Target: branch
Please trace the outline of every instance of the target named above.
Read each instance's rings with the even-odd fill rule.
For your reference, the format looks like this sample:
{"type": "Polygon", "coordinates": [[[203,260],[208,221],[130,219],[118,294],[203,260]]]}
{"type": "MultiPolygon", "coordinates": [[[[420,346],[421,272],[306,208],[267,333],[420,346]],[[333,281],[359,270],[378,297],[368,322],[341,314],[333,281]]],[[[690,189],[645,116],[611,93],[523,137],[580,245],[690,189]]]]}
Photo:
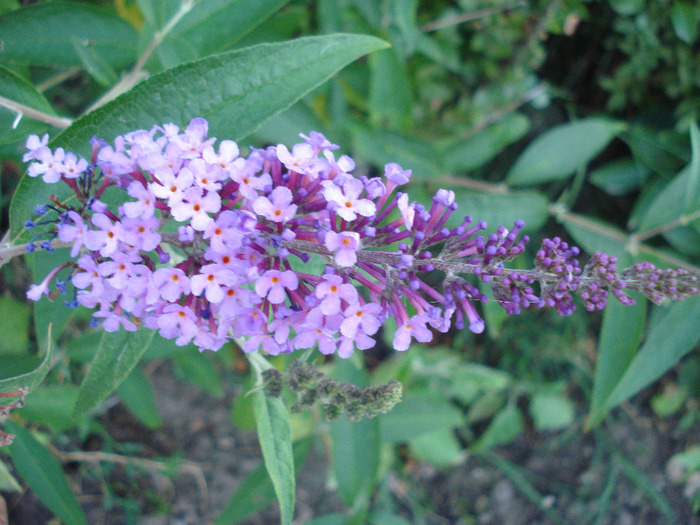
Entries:
{"type": "Polygon", "coordinates": [[[4,97],[0,96],[0,105],[16,113],[20,119],[25,115],[31,118],[51,125],[64,130],[72,124],[72,119],[64,117],[60,117],[43,112],[4,97]]]}

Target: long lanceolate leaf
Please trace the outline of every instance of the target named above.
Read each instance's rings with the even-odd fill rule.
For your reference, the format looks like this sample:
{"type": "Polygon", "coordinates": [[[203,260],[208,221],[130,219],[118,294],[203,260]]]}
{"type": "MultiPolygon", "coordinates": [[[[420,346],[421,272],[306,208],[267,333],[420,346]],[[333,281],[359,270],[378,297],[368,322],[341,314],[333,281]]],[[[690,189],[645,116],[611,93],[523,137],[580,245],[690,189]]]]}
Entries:
{"type": "MultiPolygon", "coordinates": [[[[253,406],[258,436],[262,451],[265,465],[274,487],[280,507],[280,520],[282,525],[291,525],[293,519],[295,500],[295,482],[294,463],[291,439],[291,426],[289,414],[281,399],[268,397],[263,390],[259,389],[251,394],[253,398],[253,406]]],[[[258,378],[258,385],[262,385],[262,371],[272,367],[260,354],[250,354],[249,358],[258,378]]]]}
{"type": "Polygon", "coordinates": [[[155,332],[146,329],[142,329],[134,333],[120,331],[111,333],[105,332],[98,348],[97,353],[85,378],[80,388],[73,412],[74,419],[79,419],[106,399],[127,377],[135,367],[150,344],[155,332]]]}
{"type": "Polygon", "coordinates": [[[0,393],[15,391],[21,388],[26,388],[30,391],[32,390],[43,381],[49,371],[53,354],[53,348],[51,336],[51,325],[48,326],[47,348],[45,356],[36,368],[29,372],[16,376],[0,380],[0,393]]]}
{"type": "Polygon", "coordinates": [[[31,434],[28,430],[14,423],[7,421],[5,429],[15,435],[13,443],[8,449],[15,467],[22,477],[32,490],[51,511],[65,524],[78,525],[88,524],[86,518],[66,479],[61,466],[57,459],[38,441],[31,434]]]}
{"type": "MultiPolygon", "coordinates": [[[[303,38],[288,42],[265,44],[221,54],[178,66],[152,77],[106,105],[79,119],[54,140],[51,145],[85,155],[90,153],[89,141],[94,135],[109,141],[118,135],[137,129],[150,129],[155,125],[171,122],[184,126],[194,117],[208,118],[212,135],[240,140],[258,128],[264,121],[287,108],[349,63],[363,55],[386,46],[385,42],[369,36],[337,34],[324,36],[303,38]]],[[[47,185],[40,179],[33,179],[25,176],[18,185],[11,208],[12,237],[16,243],[24,222],[31,217],[34,205],[48,202],[48,196],[55,193],[65,200],[71,193],[60,185],[47,185]]]]}

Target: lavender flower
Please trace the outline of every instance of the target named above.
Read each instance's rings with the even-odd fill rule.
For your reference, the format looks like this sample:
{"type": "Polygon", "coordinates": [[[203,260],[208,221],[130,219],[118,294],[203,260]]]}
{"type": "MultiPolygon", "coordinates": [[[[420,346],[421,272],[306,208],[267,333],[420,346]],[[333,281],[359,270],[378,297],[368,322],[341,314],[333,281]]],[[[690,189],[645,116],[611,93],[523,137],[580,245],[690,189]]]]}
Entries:
{"type": "Polygon", "coordinates": [[[563,316],[573,313],[577,294],[587,310],[602,310],[611,294],[626,305],[632,302],[623,290],[637,289],[655,302],[698,294],[698,274],[682,270],[659,270],[644,262],[618,274],[614,258],[597,253],[583,269],[575,258],[579,251],[558,238],[544,240],[532,270],[511,270],[505,264],[523,253],[529,237],[520,235],[522,220],[487,235],[479,235],[488,226],[467,216],[456,228],[445,225],[457,209],[454,192],[441,188],[427,208],[395,189],[408,182],[412,171],[387,163],[383,178],[353,177],[354,161],[345,155],[336,158],[332,151],[339,147],[315,131],[290,150],[282,144],[241,157],[238,144],[226,139],[216,148],[205,119],[195,119],[182,131],[172,123],[115,138],[113,146],[93,139],[93,164],[59,148],[52,152],[45,137],[28,137],[29,176],[40,176],[48,183],[63,181],[75,191],[77,205],[38,205],[42,221],[26,221],[33,234],[42,226],[49,230],[36,234],[27,249],[52,248],[53,237],[72,244],[73,261],[59,266],[26,294],[32,301],[62,293],[69,281],[76,290],[75,303],[93,309],[105,330],[151,328],[180,345],[191,343],[213,351],[232,338],[243,338],[242,349],[247,352],[262,350],[272,355],[315,346],[323,353],[348,357],[357,349],[370,349],[383,322],[394,317],[398,326],[393,343],[396,350],[405,351],[413,341],[431,342],[434,329],[444,333],[452,326],[480,333],[486,328],[476,306],[488,299],[477,286],[459,274],[468,274],[491,286],[494,297],[508,313],[516,314],[528,307],[550,307],[563,316]],[[124,204],[112,210],[99,199],[110,185],[124,190],[124,204]],[[327,265],[322,275],[312,274],[306,265],[311,257],[321,257],[327,265]],[[431,284],[435,269],[445,273],[441,285],[431,284]],[[58,292],[49,290],[55,279],[58,292]]]}

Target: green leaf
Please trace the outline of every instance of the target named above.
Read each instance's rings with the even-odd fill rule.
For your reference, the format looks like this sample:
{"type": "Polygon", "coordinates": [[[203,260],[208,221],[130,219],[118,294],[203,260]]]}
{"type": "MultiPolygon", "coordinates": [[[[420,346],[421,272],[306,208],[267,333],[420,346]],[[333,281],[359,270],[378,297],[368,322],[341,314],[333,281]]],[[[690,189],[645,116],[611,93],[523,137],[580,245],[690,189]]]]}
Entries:
{"type": "Polygon", "coordinates": [[[116,392],[128,409],[147,427],[151,429],[156,429],[162,426],[162,421],[156,405],[153,389],[149,380],[139,367],[134,367],[131,372],[117,388],[116,392]]]}
{"type": "Polygon", "coordinates": [[[700,8],[696,5],[676,0],[671,10],[671,20],[676,36],[687,44],[693,44],[696,40],[698,36],[698,32],[700,21],[700,8]]]}
{"type": "Polygon", "coordinates": [[[580,215],[571,214],[567,214],[560,219],[562,223],[575,242],[575,244],[590,254],[600,251],[618,258],[620,266],[625,266],[625,261],[629,261],[629,257],[626,253],[626,248],[625,243],[627,239],[626,233],[614,226],[598,219],[580,215]]]}
{"type": "Polygon", "coordinates": [[[370,73],[369,102],[370,121],[376,128],[385,126],[390,129],[407,129],[411,127],[412,94],[410,88],[410,83],[406,69],[406,65],[398,55],[395,47],[374,53],[369,58],[370,73]]]}
{"type": "Polygon", "coordinates": [[[538,184],[550,181],[565,179],[587,164],[603,151],[612,139],[624,130],[624,123],[596,118],[589,118],[554,127],[536,139],[520,156],[508,174],[507,183],[514,185],[538,184]]]}
{"type": "Polygon", "coordinates": [[[22,488],[18,482],[15,478],[10,472],[7,466],[4,461],[0,461],[0,491],[7,492],[21,492],[22,488]]]}
{"type": "Polygon", "coordinates": [[[223,396],[223,387],[220,374],[208,355],[197,350],[190,352],[180,353],[175,356],[175,361],[180,372],[187,379],[200,387],[205,391],[214,396],[219,397],[223,396]]]}
{"type": "Polygon", "coordinates": [[[700,342],[700,332],[697,328],[697,319],[700,319],[700,297],[695,296],[666,307],[667,311],[660,321],[655,323],[650,329],[648,337],[634,358],[625,369],[623,374],[613,390],[602,405],[601,411],[606,412],[628,399],[660,377],[700,342]]]}
{"type": "Polygon", "coordinates": [[[155,331],[142,328],[135,332],[127,332],[123,330],[111,333],[105,332],[102,337],[95,357],[87,374],[81,385],[77,400],[73,409],[73,418],[79,419],[96,407],[115,391],[120,384],[124,381],[138,363],[154,336],[155,331]]]}
{"type": "Polygon", "coordinates": [[[24,353],[28,346],[29,342],[29,325],[31,309],[24,303],[17,300],[10,296],[0,296],[0,333],[4,334],[0,340],[0,355],[4,355],[8,353],[19,354],[24,353]]]}
{"type": "Polygon", "coordinates": [[[509,443],[523,431],[525,427],[524,418],[519,408],[513,405],[508,405],[497,413],[487,428],[481,436],[470,448],[474,452],[481,452],[496,446],[509,443]]]}
{"type": "MultiPolygon", "coordinates": [[[[275,493],[274,488],[265,468],[263,461],[245,477],[229,500],[216,521],[214,525],[235,525],[269,504],[275,499],[275,493]]],[[[303,464],[311,447],[311,440],[307,439],[296,443],[293,448],[295,472],[299,470],[303,464]]]]}
{"type": "Polygon", "coordinates": [[[630,159],[622,159],[608,163],[593,171],[589,177],[590,182],[607,193],[612,196],[622,196],[636,190],[642,185],[649,175],[649,170],[644,166],[637,163],[630,159]]]}
{"type": "Polygon", "coordinates": [[[446,467],[454,465],[464,459],[465,455],[457,439],[453,430],[443,429],[422,434],[410,440],[409,444],[411,451],[415,457],[422,461],[425,461],[439,467],[446,467]]]}
{"type": "Polygon", "coordinates": [[[256,27],[283,7],[290,0],[258,0],[254,2],[247,0],[200,0],[180,21],[169,34],[164,43],[173,38],[186,43],[193,49],[197,56],[201,57],[229,49],[237,42],[256,27]]]}
{"type": "MultiPolygon", "coordinates": [[[[692,188],[691,165],[689,165],[673,178],[649,204],[639,220],[638,233],[643,233],[656,228],[667,225],[672,222],[678,220],[684,213],[684,208],[688,203],[686,200],[686,193],[691,186],[692,188]]],[[[694,204],[695,209],[700,208],[700,200],[696,200],[694,204]]]]}
{"type": "Polygon", "coordinates": [[[529,406],[529,412],[533,419],[536,430],[556,430],[568,427],[574,422],[575,416],[575,407],[572,401],[562,393],[558,392],[536,392],[531,398],[529,406]]]}
{"type": "Polygon", "coordinates": [[[50,427],[52,431],[58,434],[75,427],[79,423],[72,419],[72,408],[77,398],[79,388],[69,383],[64,384],[48,384],[31,392],[26,396],[25,403],[21,413],[22,419],[50,427]]]}
{"type": "Polygon", "coordinates": [[[427,142],[405,136],[395,132],[371,129],[361,124],[352,125],[350,130],[353,142],[353,150],[357,153],[357,157],[382,169],[388,162],[395,162],[401,165],[403,169],[411,169],[413,173],[413,181],[427,180],[431,177],[441,175],[442,170],[439,164],[439,155],[433,146],[427,142]]]}
{"type": "Polygon", "coordinates": [[[84,68],[90,76],[94,78],[101,86],[108,87],[116,83],[118,79],[117,74],[107,61],[93,50],[89,41],[83,40],[74,36],[72,39],[73,46],[81,61],[84,68]]]}
{"type": "Polygon", "coordinates": [[[647,311],[647,304],[646,299],[638,301],[636,305],[628,306],[623,305],[616,300],[611,299],[605,309],[597,350],[598,354],[594,379],[593,390],[587,423],[587,428],[591,428],[599,423],[608,411],[603,409],[607,399],[616,387],[633,358],[639,346],[643,336],[647,311]]]}
{"type": "MultiPolygon", "coordinates": [[[[344,414],[340,419],[328,423],[331,440],[331,452],[333,472],[338,485],[338,494],[343,501],[355,511],[366,505],[376,483],[380,460],[380,435],[379,418],[370,419],[366,418],[356,422],[349,422],[344,414]]],[[[349,360],[340,360],[335,363],[333,378],[363,387],[368,383],[369,377],[364,371],[360,370],[349,360]]]]}
{"type": "MultiPolygon", "coordinates": [[[[369,36],[340,34],[306,38],[275,44],[265,44],[222,54],[179,66],[150,78],[106,105],[79,119],[52,142],[51,147],[60,146],[67,150],[88,156],[91,150],[89,139],[96,135],[108,141],[121,134],[138,129],[150,129],[155,125],[170,122],[183,126],[196,116],[209,119],[210,136],[239,140],[256,130],[261,123],[285,109],[346,65],[362,55],[386,46],[383,41],[369,36]]],[[[62,185],[49,185],[25,175],[17,187],[11,209],[12,236],[15,243],[25,220],[33,215],[33,206],[48,201],[49,195],[56,194],[63,200],[70,198],[71,191],[62,185]]]]}
{"type": "Polygon", "coordinates": [[[53,354],[53,348],[51,332],[51,325],[48,325],[47,350],[43,359],[34,370],[17,376],[7,378],[0,380],[0,392],[8,392],[17,391],[19,388],[26,387],[30,392],[40,384],[46,376],[50,368],[53,354]]]}
{"type": "MultiPolygon", "coordinates": [[[[291,438],[291,426],[289,414],[281,398],[271,398],[266,395],[263,389],[259,389],[251,394],[256,422],[258,438],[260,443],[266,468],[272,481],[280,508],[281,525],[291,525],[293,518],[295,502],[295,473],[293,458],[291,438]]],[[[262,371],[273,367],[260,355],[255,353],[248,356],[258,378],[258,385],[263,385],[262,371]]]]}
{"type": "Polygon", "coordinates": [[[470,171],[482,166],[504,150],[509,145],[522,138],[530,127],[530,119],[518,113],[512,113],[499,121],[467,138],[452,145],[443,153],[443,163],[448,173],[454,173],[460,171],[470,171]]]}
{"type": "Polygon", "coordinates": [[[461,425],[464,419],[460,411],[444,397],[438,396],[426,390],[422,395],[414,393],[408,395],[388,413],[380,416],[382,427],[382,437],[384,442],[392,443],[408,441],[428,432],[447,429],[453,429],[461,425]]]}
{"type": "Polygon", "coordinates": [[[89,49],[116,69],[123,68],[135,60],[138,35],[135,29],[117,15],[86,4],[56,1],[35,4],[0,16],[0,32],[3,44],[0,48],[0,61],[47,67],[79,67],[84,64],[73,44],[74,38],[86,44],[89,49]]]}
{"type": "MultiPolygon", "coordinates": [[[[684,212],[691,213],[700,208],[700,132],[696,122],[691,122],[690,127],[690,132],[692,152],[692,158],[688,170],[684,212]]],[[[695,10],[700,12],[700,7],[695,10]]]]}
{"type": "Polygon", "coordinates": [[[86,517],[70,487],[60,464],[56,457],[52,454],[24,428],[8,420],[5,424],[6,430],[15,435],[14,442],[7,449],[19,474],[43,503],[64,523],[74,525],[88,524],[86,517]]]}
{"type": "Polygon", "coordinates": [[[611,0],[611,6],[618,14],[623,15],[633,15],[638,13],[644,9],[645,4],[645,0],[611,0]]]}
{"type": "Polygon", "coordinates": [[[531,191],[511,192],[502,194],[498,193],[484,193],[461,189],[455,189],[455,201],[459,206],[459,211],[453,214],[447,222],[448,227],[454,227],[461,223],[466,213],[473,217],[475,222],[483,220],[487,222],[489,232],[494,232],[500,224],[510,229],[517,220],[524,220],[526,231],[534,231],[540,228],[548,218],[548,201],[544,195],[538,192],[531,191]]]}
{"type": "MultiPolygon", "coordinates": [[[[6,98],[45,113],[52,115],[56,114],[53,108],[43,95],[36,90],[32,84],[14,72],[0,65],[0,94],[6,98]]],[[[0,144],[8,144],[18,142],[24,142],[29,134],[41,134],[55,128],[44,123],[36,121],[24,115],[15,129],[13,124],[17,116],[15,112],[4,107],[0,107],[0,144]]]]}

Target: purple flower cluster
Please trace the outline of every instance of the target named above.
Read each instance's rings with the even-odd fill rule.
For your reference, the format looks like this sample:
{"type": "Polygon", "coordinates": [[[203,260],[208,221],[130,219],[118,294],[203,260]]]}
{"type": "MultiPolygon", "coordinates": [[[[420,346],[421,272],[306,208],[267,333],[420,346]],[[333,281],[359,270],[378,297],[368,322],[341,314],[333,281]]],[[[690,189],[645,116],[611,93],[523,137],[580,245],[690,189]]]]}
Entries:
{"type": "MultiPolygon", "coordinates": [[[[74,190],[78,204],[70,207],[57,201],[35,208],[38,216],[56,212],[56,218],[25,223],[30,230],[50,224],[50,230],[37,234],[41,247],[52,251],[54,237],[71,247],[72,262],[58,266],[38,285],[32,286],[27,295],[32,300],[65,292],[68,281],[74,286],[74,296],[66,305],[92,307],[105,330],[151,328],[180,345],[194,343],[202,349],[219,349],[229,338],[243,338],[243,351],[263,350],[274,355],[317,346],[322,353],[349,357],[355,349],[370,348],[379,329],[388,318],[396,319],[395,350],[407,350],[412,339],[429,342],[435,330],[445,333],[452,325],[481,333],[485,326],[473,303],[488,300],[476,286],[457,274],[471,273],[492,287],[495,298],[510,313],[519,313],[521,308],[550,306],[564,316],[574,311],[572,292],[580,294],[588,310],[603,308],[609,291],[624,302],[632,301],[620,291],[624,285],[609,257],[600,255],[582,271],[573,258],[579,252],[557,238],[544,240],[533,270],[510,270],[503,264],[524,252],[527,236],[518,237],[524,223],[517,221],[511,231],[503,227],[486,237],[477,234],[487,226],[467,216],[456,228],[445,226],[457,208],[454,191],[440,189],[426,208],[396,189],[408,182],[412,171],[387,163],[382,177],[353,176],[354,160],[333,154],[338,147],[315,131],[290,150],[282,144],[241,155],[237,143],[226,139],[216,147],[205,119],[194,119],[183,131],[171,123],[117,137],[112,146],[94,138],[91,161],[47,146],[48,138],[29,137],[24,161],[31,161],[28,174],[50,183],[62,180],[74,190]],[[109,208],[106,192],[123,191],[123,204],[109,208]],[[325,261],[320,275],[309,270],[311,257],[325,261]],[[56,292],[48,289],[55,278],[56,292]]],[[[697,293],[697,276],[689,275],[684,293],[697,293]]]]}

